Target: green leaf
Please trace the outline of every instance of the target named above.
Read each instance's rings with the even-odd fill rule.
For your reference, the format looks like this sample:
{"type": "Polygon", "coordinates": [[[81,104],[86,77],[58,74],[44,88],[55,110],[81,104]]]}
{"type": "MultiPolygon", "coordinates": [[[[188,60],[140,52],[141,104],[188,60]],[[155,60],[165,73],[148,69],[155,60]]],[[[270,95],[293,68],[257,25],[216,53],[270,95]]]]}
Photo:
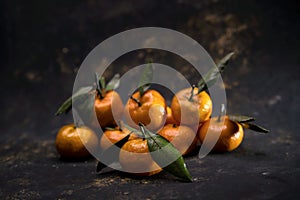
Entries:
{"type": "Polygon", "coordinates": [[[217,65],[217,67],[221,74],[223,72],[225,68],[228,64],[230,59],[234,54],[234,52],[232,52],[226,55],[226,56],[221,59],[217,65]]]}
{"type": "Polygon", "coordinates": [[[153,77],[153,68],[151,63],[148,63],[148,64],[143,71],[141,77],[139,81],[138,88],[139,94],[140,92],[140,97],[143,96],[143,95],[147,89],[151,86],[151,84],[153,77]]]}
{"type": "Polygon", "coordinates": [[[95,73],[95,77],[96,89],[99,93],[101,90],[100,81],[100,77],[98,73],[96,71],[95,73]]]}
{"type": "Polygon", "coordinates": [[[217,82],[217,80],[222,72],[223,72],[226,66],[227,66],[230,59],[234,53],[232,52],[228,54],[223,58],[221,60],[217,65],[218,66],[214,67],[207,72],[208,73],[204,75],[203,78],[201,78],[197,85],[198,89],[198,93],[202,92],[202,91],[206,90],[217,82]]]}
{"type": "Polygon", "coordinates": [[[143,138],[144,137],[141,131],[140,131],[136,129],[131,127],[123,122],[122,123],[121,121],[119,126],[124,127],[129,130],[129,131],[134,133],[140,137],[143,138]]]}
{"type": "Polygon", "coordinates": [[[86,124],[90,124],[91,120],[92,121],[94,110],[95,97],[95,93],[88,93],[85,95],[83,95],[79,98],[74,101],[76,102],[73,102],[73,107],[77,112],[86,124]]]}
{"type": "Polygon", "coordinates": [[[187,168],[183,158],[180,152],[167,140],[161,136],[153,133],[148,130],[140,123],[139,125],[142,133],[145,135],[147,141],[148,147],[150,152],[154,152],[151,155],[154,161],[160,166],[164,166],[166,162],[167,163],[171,163],[170,164],[162,168],[171,174],[179,178],[183,181],[192,182],[192,178],[187,168]]]}
{"type": "Polygon", "coordinates": [[[105,88],[105,78],[101,76],[101,78],[97,72],[95,72],[95,76],[96,88],[97,91],[100,96],[101,100],[105,95],[106,91],[104,90],[105,88]]]}
{"type": "Polygon", "coordinates": [[[102,76],[101,75],[99,82],[100,82],[100,86],[101,90],[106,88],[105,85],[105,78],[102,76]]]}
{"type": "Polygon", "coordinates": [[[245,123],[240,123],[244,128],[252,130],[258,132],[264,133],[268,133],[270,131],[256,124],[247,122],[243,122],[245,123]]]}
{"type": "Polygon", "coordinates": [[[241,123],[254,121],[256,119],[254,118],[249,116],[237,115],[228,115],[229,119],[236,122],[241,123]]]}
{"type": "Polygon", "coordinates": [[[97,163],[97,167],[96,171],[99,172],[100,172],[109,165],[113,163],[118,161],[119,157],[120,148],[127,142],[129,138],[131,133],[129,134],[120,140],[110,147],[104,151],[102,153],[99,158],[100,161],[97,163]],[[106,162],[106,164],[102,163],[101,160],[105,160],[106,162]],[[119,148],[116,148],[117,147],[119,148]]]}
{"type": "Polygon", "coordinates": [[[65,101],[59,108],[55,114],[55,115],[59,115],[63,113],[67,113],[72,107],[72,98],[74,102],[75,101],[78,100],[89,93],[92,89],[92,87],[90,86],[86,86],[88,87],[83,87],[81,88],[65,101]]]}
{"type": "Polygon", "coordinates": [[[105,91],[113,90],[119,87],[120,81],[120,76],[119,74],[115,74],[115,76],[110,80],[105,89],[107,90],[105,91]]]}
{"type": "Polygon", "coordinates": [[[118,130],[118,129],[110,127],[105,127],[105,130],[108,130],[113,131],[118,130]]]}

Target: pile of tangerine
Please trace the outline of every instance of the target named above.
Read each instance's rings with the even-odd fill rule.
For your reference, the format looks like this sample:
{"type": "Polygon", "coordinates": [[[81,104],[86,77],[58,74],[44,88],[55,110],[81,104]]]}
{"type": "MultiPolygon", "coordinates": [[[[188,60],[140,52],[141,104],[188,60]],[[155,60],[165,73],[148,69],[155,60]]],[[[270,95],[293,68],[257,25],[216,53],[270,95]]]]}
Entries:
{"type": "MultiPolygon", "coordinates": [[[[239,147],[243,139],[244,133],[242,125],[244,124],[230,119],[227,115],[221,123],[220,118],[211,118],[213,105],[210,96],[205,90],[201,91],[196,87],[187,88],[181,90],[175,94],[169,106],[167,105],[166,100],[160,92],[152,89],[146,89],[142,92],[138,91],[133,94],[124,105],[118,93],[112,89],[104,86],[102,78],[98,78],[95,91],[94,109],[97,117],[97,121],[93,126],[100,126],[105,131],[99,139],[93,130],[93,127],[77,126],[70,124],[62,127],[58,132],[56,139],[56,148],[61,157],[71,159],[81,159],[90,156],[89,151],[84,147],[88,145],[92,148],[99,148],[104,151],[130,134],[128,141],[122,147],[119,154],[119,162],[124,171],[134,171],[133,167],[146,169],[149,172],[136,174],[148,176],[158,173],[162,170],[151,157],[149,153],[139,157],[137,154],[130,154],[130,152],[139,153],[145,153],[149,152],[147,141],[130,131],[125,127],[120,127],[119,119],[125,117],[127,125],[134,128],[138,128],[138,124],[142,123],[150,130],[157,133],[172,143],[177,150],[184,156],[190,154],[196,150],[198,145],[202,144],[207,133],[212,134],[221,134],[212,151],[217,152],[223,152],[232,151],[239,147]],[[117,112],[113,115],[112,111],[112,106],[117,112]]],[[[57,113],[59,114],[65,112],[71,108],[67,107],[57,113]]]]}

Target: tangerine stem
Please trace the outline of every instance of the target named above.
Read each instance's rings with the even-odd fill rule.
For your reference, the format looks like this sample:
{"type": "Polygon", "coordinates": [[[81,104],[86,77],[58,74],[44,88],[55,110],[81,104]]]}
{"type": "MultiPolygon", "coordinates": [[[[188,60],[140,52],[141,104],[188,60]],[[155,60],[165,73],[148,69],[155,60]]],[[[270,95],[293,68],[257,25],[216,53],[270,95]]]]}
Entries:
{"type": "Polygon", "coordinates": [[[99,74],[97,73],[95,73],[95,78],[96,90],[100,97],[100,99],[103,99],[104,97],[104,93],[103,95],[102,91],[103,93],[101,85],[99,81],[100,81],[99,76],[99,74]]]}
{"type": "Polygon", "coordinates": [[[138,105],[140,108],[142,104],[141,103],[138,99],[134,98],[131,94],[130,99],[131,99],[138,104],[138,105]]]}
{"type": "Polygon", "coordinates": [[[217,121],[218,122],[222,121],[221,120],[221,115],[219,115],[217,121]]]}
{"type": "Polygon", "coordinates": [[[100,97],[100,99],[103,99],[104,97],[101,91],[97,89],[98,93],[100,97]]]}
{"type": "MultiPolygon", "coordinates": [[[[142,133],[143,134],[145,139],[146,139],[146,131],[144,126],[140,121],[138,124],[142,133]]],[[[161,149],[162,148],[155,140],[151,135],[151,134],[147,132],[147,136],[151,138],[154,142],[154,144],[155,142],[157,146],[161,149]]]]}
{"type": "Polygon", "coordinates": [[[191,95],[190,96],[188,100],[191,101],[192,101],[192,99],[194,95],[194,91],[195,85],[192,85],[191,95]]]}
{"type": "Polygon", "coordinates": [[[138,124],[140,128],[140,131],[142,132],[144,139],[146,137],[145,128],[144,130],[144,126],[140,121],[138,124]]]}
{"type": "Polygon", "coordinates": [[[123,131],[123,127],[121,122],[122,121],[118,120],[117,124],[119,128],[120,131],[123,131]]]}
{"type": "Polygon", "coordinates": [[[75,120],[74,125],[74,129],[76,129],[79,125],[79,121],[77,120],[79,119],[75,120]]]}
{"type": "Polygon", "coordinates": [[[221,121],[221,117],[224,116],[226,109],[225,110],[225,105],[223,104],[221,104],[220,113],[218,117],[217,122],[220,122],[221,121]]]}

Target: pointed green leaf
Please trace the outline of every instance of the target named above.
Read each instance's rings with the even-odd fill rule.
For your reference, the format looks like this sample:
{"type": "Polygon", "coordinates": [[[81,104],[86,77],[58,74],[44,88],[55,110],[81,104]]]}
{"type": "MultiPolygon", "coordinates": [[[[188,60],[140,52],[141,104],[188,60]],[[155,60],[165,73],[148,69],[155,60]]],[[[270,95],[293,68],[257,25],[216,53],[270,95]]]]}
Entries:
{"type": "Polygon", "coordinates": [[[101,100],[105,95],[106,91],[105,90],[105,78],[101,76],[100,78],[100,75],[96,72],[95,71],[95,75],[96,89],[97,91],[100,96],[101,100]]]}
{"type": "Polygon", "coordinates": [[[98,73],[96,71],[95,73],[95,77],[96,89],[97,91],[101,91],[100,81],[100,77],[98,73]]]}
{"type": "Polygon", "coordinates": [[[65,101],[59,108],[55,114],[55,115],[59,115],[63,113],[67,113],[72,107],[72,99],[76,101],[77,100],[78,100],[89,93],[92,89],[92,87],[90,86],[86,86],[88,87],[83,87],[81,88],[65,101]]]}
{"type": "Polygon", "coordinates": [[[86,95],[82,95],[81,97],[76,99],[74,103],[73,101],[73,107],[84,120],[85,123],[88,124],[92,121],[94,110],[95,97],[95,93],[87,93],[86,95]]]}
{"type": "Polygon", "coordinates": [[[211,69],[203,76],[198,83],[197,88],[198,86],[198,93],[199,93],[207,89],[216,83],[216,82],[220,75],[224,70],[226,66],[227,66],[230,59],[234,53],[232,52],[228,54],[223,58],[221,60],[217,65],[218,66],[214,67],[211,69]]]}
{"type": "Polygon", "coordinates": [[[138,88],[138,90],[140,94],[140,96],[143,96],[144,92],[151,86],[151,84],[153,77],[153,68],[151,63],[148,63],[148,64],[143,71],[141,77],[139,81],[138,88]]]}
{"type": "Polygon", "coordinates": [[[237,115],[228,115],[229,119],[236,122],[241,123],[246,122],[250,122],[255,120],[255,118],[249,116],[237,115]]]}
{"type": "Polygon", "coordinates": [[[97,163],[97,167],[96,171],[99,172],[100,172],[109,165],[113,163],[114,162],[118,161],[119,157],[120,148],[127,142],[129,138],[131,133],[129,134],[120,140],[110,147],[104,151],[102,153],[99,158],[100,161],[97,163]],[[106,162],[106,164],[101,162],[101,160],[105,160],[106,162]],[[117,147],[119,148],[116,148],[117,147]]]}
{"type": "Polygon", "coordinates": [[[148,147],[150,152],[154,152],[151,155],[154,161],[160,166],[164,166],[163,169],[184,181],[192,182],[192,178],[187,168],[183,158],[180,152],[167,140],[163,137],[157,134],[155,134],[146,129],[141,123],[140,126],[141,131],[145,136],[147,141],[148,147]],[[165,166],[165,163],[170,163],[169,165],[165,166]]]}
{"type": "Polygon", "coordinates": [[[223,72],[225,68],[228,64],[230,59],[234,54],[234,52],[232,52],[226,55],[226,56],[221,59],[217,65],[217,67],[221,74],[223,72]]]}
{"type": "Polygon", "coordinates": [[[258,132],[264,133],[268,133],[270,131],[256,124],[247,122],[245,122],[240,124],[245,128],[258,132]]]}
{"type": "Polygon", "coordinates": [[[142,132],[136,129],[131,127],[123,122],[122,123],[121,121],[119,126],[124,127],[129,130],[129,131],[134,133],[140,137],[143,138],[144,137],[142,133],[140,133],[142,132]]]}
{"type": "Polygon", "coordinates": [[[105,127],[105,130],[110,130],[111,131],[118,130],[118,129],[111,127],[105,127]]]}
{"type": "Polygon", "coordinates": [[[69,97],[58,109],[55,114],[57,116],[63,113],[65,113],[69,112],[72,107],[72,97],[69,97]]]}
{"type": "Polygon", "coordinates": [[[99,81],[100,83],[101,90],[104,89],[105,89],[105,84],[106,86],[105,82],[105,78],[102,76],[101,76],[99,81]]]}
{"type": "Polygon", "coordinates": [[[107,90],[105,91],[114,90],[119,87],[120,81],[120,75],[118,74],[116,74],[109,82],[106,87],[105,89],[107,90]]]}

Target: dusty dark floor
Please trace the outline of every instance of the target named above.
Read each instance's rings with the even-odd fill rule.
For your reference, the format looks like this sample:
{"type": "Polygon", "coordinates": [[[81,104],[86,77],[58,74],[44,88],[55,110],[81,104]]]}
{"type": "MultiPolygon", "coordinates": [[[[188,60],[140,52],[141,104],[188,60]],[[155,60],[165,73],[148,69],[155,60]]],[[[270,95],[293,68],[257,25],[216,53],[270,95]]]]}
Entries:
{"type": "MultiPolygon", "coordinates": [[[[109,1],[99,3],[91,1],[45,1],[41,2],[27,1],[3,1],[1,21],[5,30],[1,33],[4,46],[1,55],[1,103],[2,107],[0,149],[0,199],[6,199],[196,199],[299,199],[300,157],[300,141],[298,117],[300,113],[299,40],[299,17],[292,1],[277,2],[272,1],[204,1],[147,1],[110,3],[109,1]],[[193,183],[182,183],[165,173],[148,178],[137,178],[118,172],[98,176],[95,172],[96,161],[92,159],[81,162],[67,162],[60,160],[53,144],[57,130],[64,124],[72,122],[71,115],[53,117],[58,105],[71,94],[76,72],[84,58],[95,46],[109,36],[128,29],[143,26],[157,26],[178,30],[194,38],[217,60],[230,51],[235,51],[236,55],[231,65],[222,75],[227,87],[228,108],[230,113],[240,113],[255,116],[259,122],[271,130],[269,134],[265,135],[247,131],[242,146],[234,152],[226,154],[212,154],[199,161],[194,155],[186,159],[187,164],[194,179],[193,183]]],[[[132,59],[125,57],[112,65],[108,77],[114,72],[126,71],[126,66],[144,62],[147,58],[152,56],[156,59],[174,66],[183,65],[182,61],[175,61],[163,53],[159,52],[132,59]]],[[[194,78],[187,73],[189,80],[194,78]]]]}

